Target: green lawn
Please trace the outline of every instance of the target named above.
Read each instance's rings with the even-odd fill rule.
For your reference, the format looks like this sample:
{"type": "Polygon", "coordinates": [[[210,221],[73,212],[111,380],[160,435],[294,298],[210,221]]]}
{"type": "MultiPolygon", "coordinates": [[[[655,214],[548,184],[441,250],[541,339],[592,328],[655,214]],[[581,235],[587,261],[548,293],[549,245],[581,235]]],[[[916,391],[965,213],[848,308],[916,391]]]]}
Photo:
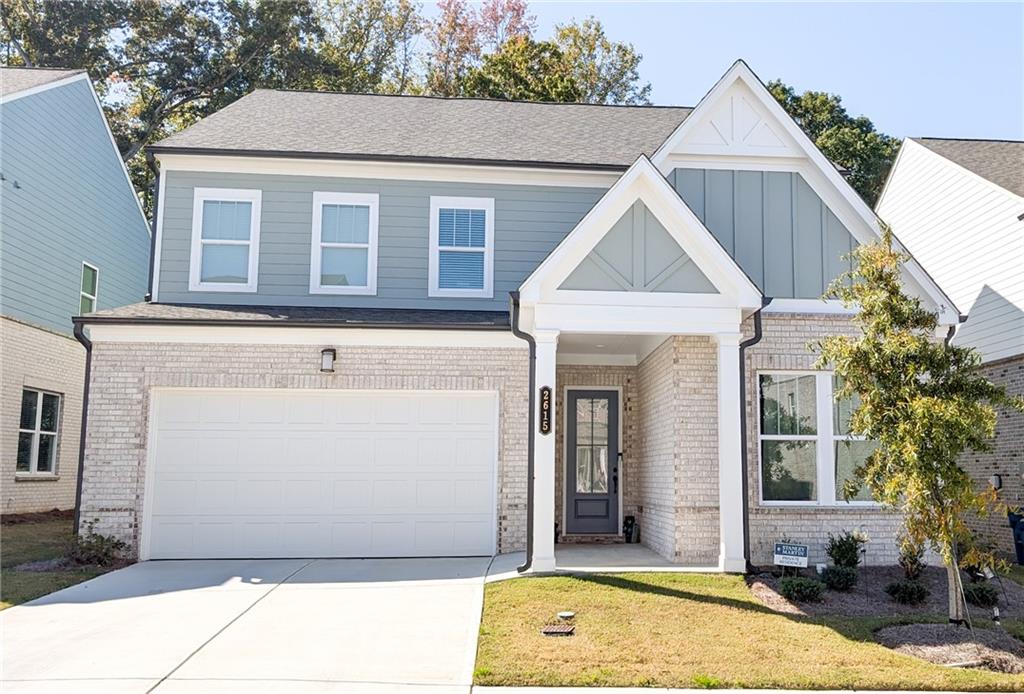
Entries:
{"type": "MultiPolygon", "coordinates": [[[[893,618],[815,618],[786,616],[767,609],[751,595],[742,577],[692,574],[625,574],[596,576],[524,578],[487,585],[474,682],[481,685],[718,687],[818,689],[895,689],[1001,691],[1024,691],[1024,676],[941,667],[891,651],[873,642],[873,630],[899,621],[893,618]],[[562,609],[576,612],[576,635],[569,637],[543,637],[538,631],[562,609]]],[[[1014,623],[1013,630],[1019,634],[1022,626],[1014,623]]]]}
{"type": "Polygon", "coordinates": [[[1008,577],[1018,583],[1024,586],[1024,566],[1016,564],[1010,566],[1008,577]]]}
{"type": "Polygon", "coordinates": [[[0,610],[19,604],[100,575],[105,570],[91,567],[42,572],[14,571],[12,567],[28,562],[57,558],[63,555],[72,537],[72,520],[46,515],[35,521],[0,526],[0,610]]]}

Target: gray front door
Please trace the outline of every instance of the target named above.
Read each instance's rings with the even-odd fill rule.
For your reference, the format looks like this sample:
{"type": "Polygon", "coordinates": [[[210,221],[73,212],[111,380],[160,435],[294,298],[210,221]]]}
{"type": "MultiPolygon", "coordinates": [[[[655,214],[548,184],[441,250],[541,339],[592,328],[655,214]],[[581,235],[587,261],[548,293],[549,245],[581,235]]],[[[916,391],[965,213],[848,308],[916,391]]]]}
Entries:
{"type": "Polygon", "coordinates": [[[619,522],[618,494],[620,455],[619,449],[618,392],[598,390],[570,390],[567,397],[566,466],[566,534],[591,533],[609,534],[618,532],[619,522]]]}

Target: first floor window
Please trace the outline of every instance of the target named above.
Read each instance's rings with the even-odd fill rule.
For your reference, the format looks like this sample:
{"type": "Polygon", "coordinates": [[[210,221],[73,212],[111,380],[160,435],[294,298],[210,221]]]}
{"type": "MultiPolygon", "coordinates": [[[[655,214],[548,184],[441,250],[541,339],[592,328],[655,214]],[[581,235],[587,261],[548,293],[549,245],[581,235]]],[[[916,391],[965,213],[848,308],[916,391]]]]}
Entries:
{"type": "MultiPolygon", "coordinates": [[[[832,505],[845,502],[843,491],[846,481],[854,478],[856,469],[863,463],[874,449],[874,443],[849,433],[850,416],[857,406],[856,400],[835,401],[833,395],[838,384],[831,373],[759,373],[759,429],[761,496],[763,501],[832,505]]],[[[862,485],[852,502],[871,502],[870,492],[862,485]]]]}
{"type": "Polygon", "coordinates": [[[42,473],[53,474],[56,470],[56,459],[61,398],[58,394],[26,388],[23,392],[21,405],[16,466],[16,473],[42,473]]]}
{"type": "Polygon", "coordinates": [[[314,193],[310,293],[355,294],[376,294],[376,269],[379,197],[375,194],[314,193]]]}
{"type": "Polygon", "coordinates": [[[99,272],[98,268],[87,263],[83,262],[80,291],[80,314],[83,315],[95,311],[98,293],[98,282],[99,272]]]}
{"type": "Polygon", "coordinates": [[[490,198],[469,198],[431,197],[430,242],[430,296],[475,297],[493,297],[494,200],[490,198]]]}
{"type": "Polygon", "coordinates": [[[256,292],[258,262],[261,190],[250,190],[195,188],[194,200],[190,277],[190,290],[256,292]]]}

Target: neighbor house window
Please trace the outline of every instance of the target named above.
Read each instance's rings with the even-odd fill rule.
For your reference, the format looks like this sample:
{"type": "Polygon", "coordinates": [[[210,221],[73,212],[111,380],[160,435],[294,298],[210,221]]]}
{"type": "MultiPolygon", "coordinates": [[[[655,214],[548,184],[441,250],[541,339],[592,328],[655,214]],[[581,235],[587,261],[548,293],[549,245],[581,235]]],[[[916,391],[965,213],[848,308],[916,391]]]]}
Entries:
{"type": "MultiPolygon", "coordinates": [[[[835,402],[833,396],[837,383],[831,373],[808,373],[776,372],[759,374],[759,431],[761,500],[768,503],[783,503],[833,505],[846,503],[843,496],[843,487],[846,480],[853,478],[856,469],[872,451],[874,444],[849,432],[850,415],[857,407],[856,400],[835,402]]],[[[863,486],[851,503],[871,503],[870,493],[863,486]]]]}
{"type": "Polygon", "coordinates": [[[431,197],[430,229],[429,296],[493,297],[494,203],[492,198],[431,197]]]}
{"type": "Polygon", "coordinates": [[[251,190],[195,188],[194,198],[189,286],[193,291],[220,291],[255,292],[257,288],[261,191],[251,190]]]}
{"type": "Polygon", "coordinates": [[[319,192],[313,195],[313,231],[311,257],[310,292],[336,294],[376,294],[377,244],[379,195],[374,194],[327,193],[319,192]]]}
{"type": "Polygon", "coordinates": [[[98,293],[98,283],[99,269],[83,261],[80,291],[80,314],[86,314],[95,311],[98,293]]]}
{"type": "Polygon", "coordinates": [[[16,474],[54,474],[56,470],[56,462],[61,398],[58,394],[31,389],[23,389],[20,416],[16,465],[16,474]]]}

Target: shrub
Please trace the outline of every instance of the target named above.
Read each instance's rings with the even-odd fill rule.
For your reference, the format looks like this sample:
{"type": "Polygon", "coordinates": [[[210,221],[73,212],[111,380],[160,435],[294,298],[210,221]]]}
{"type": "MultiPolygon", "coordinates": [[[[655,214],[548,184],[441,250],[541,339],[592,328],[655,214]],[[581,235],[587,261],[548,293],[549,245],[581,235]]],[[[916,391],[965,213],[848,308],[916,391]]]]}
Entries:
{"type": "Polygon", "coordinates": [[[970,604],[981,607],[995,607],[998,602],[998,592],[993,586],[987,583],[968,583],[963,586],[965,599],[970,604]]]}
{"type": "Polygon", "coordinates": [[[844,566],[827,566],[822,573],[822,579],[827,587],[833,590],[845,592],[851,590],[857,582],[858,578],[857,569],[844,566]]]}
{"type": "Polygon", "coordinates": [[[916,605],[922,603],[929,595],[928,589],[917,580],[906,579],[889,584],[885,589],[886,593],[890,595],[896,602],[909,605],[916,605]]]}
{"type": "Polygon", "coordinates": [[[822,582],[815,579],[796,576],[798,577],[787,577],[780,580],[779,585],[779,592],[788,600],[798,602],[807,602],[820,600],[824,592],[825,586],[822,582]]]}
{"type": "Polygon", "coordinates": [[[924,557],[925,549],[923,545],[917,543],[907,536],[900,537],[900,552],[898,562],[904,573],[906,579],[911,581],[919,578],[927,565],[923,558],[924,557]]]}
{"type": "Polygon", "coordinates": [[[860,548],[868,542],[867,538],[863,533],[846,531],[835,537],[830,532],[828,542],[826,546],[826,552],[836,566],[856,568],[860,561],[860,548]]]}
{"type": "Polygon", "coordinates": [[[128,545],[124,542],[116,538],[94,532],[95,521],[91,521],[84,524],[84,528],[72,542],[68,552],[68,558],[72,563],[82,565],[112,566],[123,562],[128,545]]]}

